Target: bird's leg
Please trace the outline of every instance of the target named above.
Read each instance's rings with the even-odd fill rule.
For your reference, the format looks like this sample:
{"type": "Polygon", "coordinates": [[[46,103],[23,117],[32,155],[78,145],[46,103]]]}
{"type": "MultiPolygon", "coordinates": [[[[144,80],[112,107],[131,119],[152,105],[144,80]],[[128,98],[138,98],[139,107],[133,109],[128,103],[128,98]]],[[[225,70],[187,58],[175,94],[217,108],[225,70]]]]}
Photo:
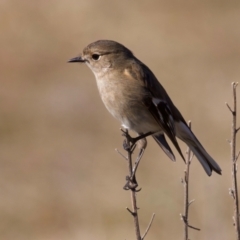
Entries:
{"type": "Polygon", "coordinates": [[[135,177],[136,172],[139,165],[141,159],[144,153],[145,148],[141,148],[137,158],[135,162],[135,165],[132,171],[131,179],[134,179],[135,177]]]}
{"type": "Polygon", "coordinates": [[[141,190],[142,189],[136,190],[137,186],[138,188],[138,183],[137,183],[135,175],[134,174],[133,178],[128,176],[126,176],[126,183],[123,188],[125,190],[130,190],[130,189],[135,191],[137,192],[141,190]]]}
{"type": "Polygon", "coordinates": [[[126,178],[127,182],[124,187],[125,190],[134,189],[135,189],[136,192],[137,190],[137,192],[141,190],[142,189],[136,190],[136,187],[137,189],[138,184],[136,180],[136,172],[139,165],[141,159],[143,155],[145,149],[143,148],[141,148],[137,158],[135,162],[135,166],[134,167],[132,170],[130,178],[128,175],[126,178]]]}
{"type": "Polygon", "coordinates": [[[129,135],[127,129],[126,131],[122,130],[123,134],[126,138],[124,141],[123,146],[124,148],[128,153],[129,169],[131,169],[130,172],[129,176],[126,177],[126,181],[127,181],[124,187],[125,190],[127,190],[131,189],[135,191],[139,191],[142,189],[136,190],[136,189],[138,185],[136,178],[136,172],[139,165],[140,161],[142,157],[147,144],[145,137],[153,134],[149,132],[145,134],[143,134],[135,138],[133,138],[129,135]],[[131,155],[133,152],[136,146],[136,142],[140,140],[142,140],[140,144],[141,145],[141,149],[135,162],[134,167],[132,167],[132,160],[131,155]]]}
{"type": "Polygon", "coordinates": [[[126,176],[126,183],[123,188],[126,190],[131,190],[129,189],[136,191],[136,189],[138,185],[135,175],[132,174],[133,170],[132,163],[132,154],[136,146],[136,143],[132,144],[129,138],[131,138],[126,129],[126,132],[123,131],[126,139],[124,140],[123,144],[123,148],[127,151],[128,155],[127,160],[128,160],[129,170],[129,174],[130,175],[126,176]]]}
{"type": "Polygon", "coordinates": [[[123,137],[124,135],[131,144],[127,144],[126,140],[125,139],[123,143],[123,147],[127,152],[130,149],[131,152],[133,152],[135,148],[136,142],[144,138],[153,134],[152,132],[148,132],[144,134],[139,135],[138,137],[132,138],[128,133],[128,131],[121,129],[122,133],[123,131],[123,137]]]}
{"type": "Polygon", "coordinates": [[[147,133],[139,135],[138,137],[134,138],[132,138],[132,141],[136,143],[138,141],[142,139],[147,137],[148,136],[152,135],[154,133],[152,132],[147,132],[147,133]]]}

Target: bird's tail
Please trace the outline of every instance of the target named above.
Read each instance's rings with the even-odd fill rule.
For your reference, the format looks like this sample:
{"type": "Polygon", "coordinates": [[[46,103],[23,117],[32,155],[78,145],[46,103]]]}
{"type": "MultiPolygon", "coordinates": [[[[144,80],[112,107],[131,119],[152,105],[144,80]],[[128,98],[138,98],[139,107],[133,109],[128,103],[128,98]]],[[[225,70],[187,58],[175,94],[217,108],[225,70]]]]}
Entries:
{"type": "Polygon", "coordinates": [[[185,123],[181,122],[177,122],[175,126],[176,126],[176,134],[178,138],[179,138],[186,143],[197,158],[201,164],[208,175],[211,176],[212,170],[219,174],[221,174],[221,169],[217,163],[214,160],[206,151],[196,137],[191,130],[185,123]]]}

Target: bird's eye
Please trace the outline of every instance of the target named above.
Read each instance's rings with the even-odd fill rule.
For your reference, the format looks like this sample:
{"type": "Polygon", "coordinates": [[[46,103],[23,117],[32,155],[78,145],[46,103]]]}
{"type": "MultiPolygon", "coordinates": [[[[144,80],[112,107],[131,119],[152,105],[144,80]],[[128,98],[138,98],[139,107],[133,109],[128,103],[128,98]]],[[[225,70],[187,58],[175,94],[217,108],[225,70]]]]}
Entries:
{"type": "Polygon", "coordinates": [[[98,54],[93,54],[92,57],[92,59],[96,61],[100,59],[101,56],[98,54]]]}

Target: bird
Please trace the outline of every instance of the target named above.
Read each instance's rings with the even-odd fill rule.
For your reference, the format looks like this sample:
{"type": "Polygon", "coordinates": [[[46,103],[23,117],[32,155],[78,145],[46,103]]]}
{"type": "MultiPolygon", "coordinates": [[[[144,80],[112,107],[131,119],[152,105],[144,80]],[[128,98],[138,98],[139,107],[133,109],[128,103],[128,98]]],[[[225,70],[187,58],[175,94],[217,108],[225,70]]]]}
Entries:
{"type": "Polygon", "coordinates": [[[86,46],[80,55],[69,60],[70,63],[85,63],[91,70],[95,76],[98,88],[102,101],[109,112],[121,123],[123,127],[136,133],[139,139],[143,136],[140,148],[145,149],[147,145],[146,136],[151,135],[161,148],[171,160],[175,161],[175,156],[167,141],[166,136],[168,137],[184,160],[184,157],[177,141],[177,138],[185,142],[190,149],[194,154],[204,169],[208,176],[211,176],[212,170],[221,175],[221,168],[213,158],[209,155],[188,125],[179,111],[172,101],[164,88],[150,69],[133,54],[131,50],[116,41],[108,40],[98,40],[86,46]]]}

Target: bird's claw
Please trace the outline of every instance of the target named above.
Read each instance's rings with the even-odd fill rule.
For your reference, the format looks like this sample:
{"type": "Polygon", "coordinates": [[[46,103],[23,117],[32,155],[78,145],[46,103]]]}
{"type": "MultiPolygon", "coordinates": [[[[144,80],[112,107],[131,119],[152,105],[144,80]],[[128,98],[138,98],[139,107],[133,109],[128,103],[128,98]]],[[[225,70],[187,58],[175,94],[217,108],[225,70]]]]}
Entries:
{"type": "Polygon", "coordinates": [[[132,147],[126,140],[126,138],[123,142],[123,147],[125,151],[131,151],[132,147]]]}
{"type": "Polygon", "coordinates": [[[133,178],[128,176],[127,175],[126,180],[127,181],[123,188],[125,190],[134,190],[132,191],[137,192],[141,191],[141,187],[140,189],[136,189],[138,186],[138,184],[134,176],[133,178]]]}

